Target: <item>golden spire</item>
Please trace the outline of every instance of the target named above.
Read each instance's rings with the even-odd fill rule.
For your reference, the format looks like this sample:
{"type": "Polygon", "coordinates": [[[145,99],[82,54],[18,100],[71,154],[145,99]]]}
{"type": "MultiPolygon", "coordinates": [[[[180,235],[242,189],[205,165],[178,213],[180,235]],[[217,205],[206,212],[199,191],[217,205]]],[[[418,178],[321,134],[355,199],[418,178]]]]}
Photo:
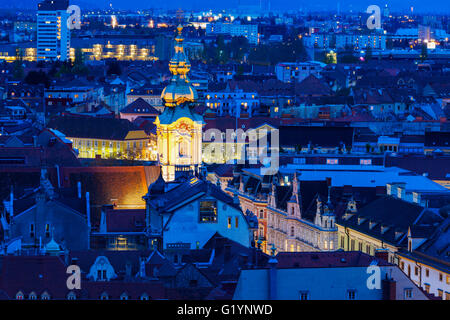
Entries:
{"type": "Polygon", "coordinates": [[[178,24],[177,31],[177,35],[175,38],[174,54],[169,63],[169,69],[172,74],[172,78],[169,85],[163,90],[161,97],[165,102],[165,106],[173,107],[181,104],[185,102],[194,102],[198,96],[196,90],[191,86],[190,81],[187,75],[190,70],[191,65],[185,53],[184,49],[182,33],[183,27],[178,24]]]}

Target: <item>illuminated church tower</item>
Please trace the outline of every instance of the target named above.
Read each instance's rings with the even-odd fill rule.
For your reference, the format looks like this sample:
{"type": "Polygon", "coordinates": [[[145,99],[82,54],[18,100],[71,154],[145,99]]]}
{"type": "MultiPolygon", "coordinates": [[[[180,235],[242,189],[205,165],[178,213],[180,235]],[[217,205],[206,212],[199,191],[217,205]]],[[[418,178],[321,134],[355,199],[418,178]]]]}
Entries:
{"type": "Polygon", "coordinates": [[[193,88],[187,76],[191,66],[184,50],[182,34],[182,26],[177,26],[178,34],[175,39],[175,50],[174,55],[169,63],[169,67],[172,77],[168,86],[163,90],[161,98],[163,99],[165,108],[162,114],[158,116],[155,122],[157,129],[157,139],[159,162],[162,169],[163,177],[166,182],[175,180],[175,170],[189,170],[194,171],[198,169],[202,162],[202,127],[204,123],[201,115],[197,114],[193,111],[194,103],[198,97],[196,90],[193,88]]]}

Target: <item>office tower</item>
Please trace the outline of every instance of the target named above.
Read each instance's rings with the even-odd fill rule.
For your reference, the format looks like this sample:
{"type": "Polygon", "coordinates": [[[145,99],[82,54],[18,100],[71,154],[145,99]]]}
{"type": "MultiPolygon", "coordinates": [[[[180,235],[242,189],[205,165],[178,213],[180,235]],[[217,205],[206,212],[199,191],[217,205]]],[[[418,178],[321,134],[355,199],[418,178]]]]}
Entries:
{"type": "Polygon", "coordinates": [[[37,23],[37,60],[68,60],[70,53],[70,31],[67,25],[67,20],[70,16],[66,11],[69,5],[69,0],[44,0],[38,4],[37,23]]]}

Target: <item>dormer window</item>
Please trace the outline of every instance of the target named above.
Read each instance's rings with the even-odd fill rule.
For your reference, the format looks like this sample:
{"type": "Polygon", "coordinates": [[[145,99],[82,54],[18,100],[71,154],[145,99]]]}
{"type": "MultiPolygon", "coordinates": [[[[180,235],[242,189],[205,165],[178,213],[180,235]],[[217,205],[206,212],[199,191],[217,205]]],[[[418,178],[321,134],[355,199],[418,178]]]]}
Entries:
{"type": "Polygon", "coordinates": [[[120,295],[120,300],[128,300],[129,298],[128,294],[124,292],[125,293],[122,293],[121,297],[120,295]]]}
{"type": "Polygon", "coordinates": [[[42,292],[41,299],[42,300],[50,300],[50,296],[46,290],[43,294],[42,292]]]}
{"type": "Polygon", "coordinates": [[[37,298],[37,296],[35,292],[31,292],[29,295],[29,300],[36,300],[37,298]]]}
{"type": "Polygon", "coordinates": [[[142,300],[149,300],[149,296],[145,293],[143,293],[140,298],[142,300]]]}
{"type": "Polygon", "coordinates": [[[100,297],[100,300],[109,300],[109,295],[105,292],[103,292],[100,297]]]}
{"type": "Polygon", "coordinates": [[[22,300],[24,299],[24,295],[20,290],[16,295],[16,300],[22,300]]]}
{"type": "Polygon", "coordinates": [[[76,294],[72,291],[70,292],[69,292],[67,296],[67,300],[76,300],[76,294]]]}

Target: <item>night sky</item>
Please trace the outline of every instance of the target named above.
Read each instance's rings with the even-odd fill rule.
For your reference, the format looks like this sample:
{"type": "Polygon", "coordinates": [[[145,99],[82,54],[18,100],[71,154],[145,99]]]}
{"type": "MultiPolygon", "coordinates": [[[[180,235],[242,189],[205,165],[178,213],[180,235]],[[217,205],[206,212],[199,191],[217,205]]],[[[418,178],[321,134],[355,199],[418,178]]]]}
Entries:
{"type": "MultiPolygon", "coordinates": [[[[355,11],[362,11],[370,5],[375,4],[381,7],[387,3],[392,11],[401,12],[410,12],[410,7],[414,5],[414,11],[419,13],[423,12],[436,13],[450,13],[450,0],[433,0],[429,1],[421,0],[393,0],[387,1],[365,0],[316,0],[312,1],[298,0],[271,0],[271,7],[275,10],[288,10],[285,8],[290,8],[294,10],[302,8],[306,10],[337,10],[337,4],[339,1],[341,11],[348,11],[351,9],[355,11]]],[[[186,11],[191,10],[201,10],[207,8],[215,9],[230,8],[236,8],[238,3],[246,5],[250,4],[259,5],[260,1],[265,2],[270,0],[230,0],[226,1],[208,0],[167,0],[163,1],[157,0],[97,0],[93,1],[87,0],[71,0],[71,4],[77,4],[81,7],[98,8],[105,8],[111,3],[115,9],[145,9],[154,8],[171,9],[182,8],[186,11]]],[[[0,0],[0,8],[35,8],[38,0],[0,0]]]]}

